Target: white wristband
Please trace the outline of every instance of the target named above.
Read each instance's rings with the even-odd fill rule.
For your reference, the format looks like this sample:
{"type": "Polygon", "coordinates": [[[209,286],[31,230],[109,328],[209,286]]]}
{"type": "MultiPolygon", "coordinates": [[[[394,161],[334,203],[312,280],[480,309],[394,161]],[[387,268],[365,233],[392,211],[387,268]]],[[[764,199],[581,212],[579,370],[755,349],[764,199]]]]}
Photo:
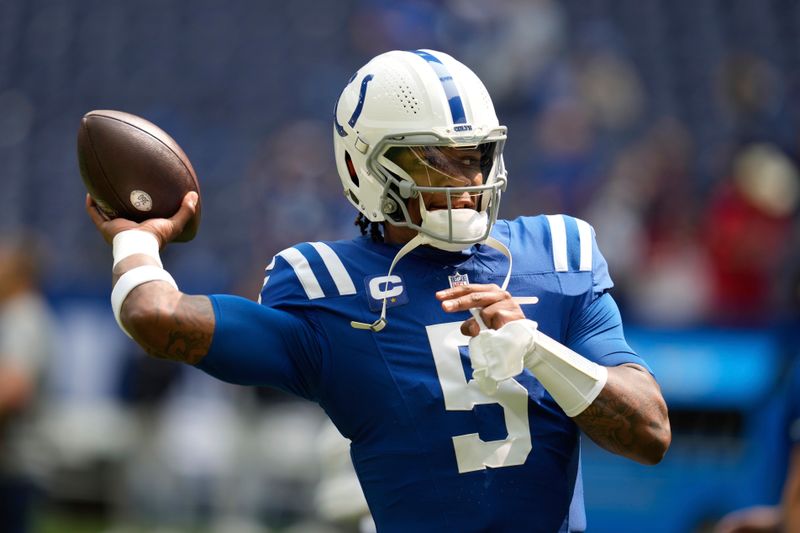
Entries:
{"type": "Polygon", "coordinates": [[[159,255],[159,244],[158,240],[154,234],[150,232],[142,230],[126,230],[116,234],[112,241],[113,249],[113,256],[114,260],[112,268],[116,267],[119,262],[128,257],[135,254],[143,254],[155,259],[160,267],[164,268],[159,255]]]}
{"type": "Polygon", "coordinates": [[[144,265],[132,269],[126,272],[119,278],[112,291],[111,298],[111,303],[115,318],[119,326],[126,335],[131,336],[122,324],[120,316],[123,303],[130,292],[135,288],[142,284],[152,281],[165,281],[169,283],[177,289],[177,285],[173,277],[165,269],[152,265],[144,265]]]}
{"type": "Polygon", "coordinates": [[[585,358],[538,330],[536,334],[535,348],[525,356],[525,365],[535,376],[569,417],[575,417],[586,409],[596,398],[605,386],[608,375],[607,368],[585,358]]]}

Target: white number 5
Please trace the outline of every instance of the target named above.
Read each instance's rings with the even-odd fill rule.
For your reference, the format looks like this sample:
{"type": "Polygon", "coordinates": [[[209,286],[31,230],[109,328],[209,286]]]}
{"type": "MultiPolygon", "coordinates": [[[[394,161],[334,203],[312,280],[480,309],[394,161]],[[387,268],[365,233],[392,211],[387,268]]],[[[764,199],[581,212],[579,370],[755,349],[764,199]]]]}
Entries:
{"type": "Polygon", "coordinates": [[[526,388],[513,379],[506,380],[500,383],[497,393],[493,396],[486,395],[480,389],[474,379],[467,382],[460,357],[459,346],[468,346],[469,338],[460,333],[460,321],[426,326],[438,376],[443,392],[446,410],[470,411],[477,405],[497,403],[502,406],[508,434],[506,439],[485,442],[476,433],[453,436],[453,442],[459,473],[481,470],[490,467],[496,468],[523,464],[532,448],[527,409],[528,395],[526,388]]]}

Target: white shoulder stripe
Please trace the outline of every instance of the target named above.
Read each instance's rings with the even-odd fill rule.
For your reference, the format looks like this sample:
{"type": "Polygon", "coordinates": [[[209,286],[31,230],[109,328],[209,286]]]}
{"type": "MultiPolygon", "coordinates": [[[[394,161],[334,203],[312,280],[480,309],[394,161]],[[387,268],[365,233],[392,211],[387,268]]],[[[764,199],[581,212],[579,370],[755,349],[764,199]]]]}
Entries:
{"type": "Polygon", "coordinates": [[[350,276],[347,272],[343,264],[334,251],[326,244],[319,242],[314,242],[310,243],[319,254],[328,270],[335,283],[340,295],[347,295],[356,294],[356,289],[350,276]]]}
{"type": "Polygon", "coordinates": [[[291,266],[304,289],[309,299],[315,299],[324,297],[324,293],[321,288],[318,281],[311,268],[307,260],[297,248],[288,248],[276,254],[285,259],[291,266]]]}
{"type": "Polygon", "coordinates": [[[578,229],[580,246],[580,262],[579,271],[592,271],[592,256],[593,248],[592,243],[591,226],[586,222],[580,219],[576,219],[578,229]]]}
{"type": "Polygon", "coordinates": [[[567,238],[566,233],[565,223],[562,215],[549,215],[546,216],[550,229],[552,243],[553,259],[555,270],[559,272],[568,272],[567,238]]]}
{"type": "Polygon", "coordinates": [[[269,280],[271,271],[274,267],[275,263],[275,257],[273,257],[271,261],[265,269],[265,276],[260,290],[258,295],[257,302],[261,305],[261,294],[266,286],[269,280]]]}
{"type": "Polygon", "coordinates": [[[269,280],[270,276],[265,276],[265,277],[258,295],[258,303],[261,303],[261,294],[266,286],[269,280]]]}

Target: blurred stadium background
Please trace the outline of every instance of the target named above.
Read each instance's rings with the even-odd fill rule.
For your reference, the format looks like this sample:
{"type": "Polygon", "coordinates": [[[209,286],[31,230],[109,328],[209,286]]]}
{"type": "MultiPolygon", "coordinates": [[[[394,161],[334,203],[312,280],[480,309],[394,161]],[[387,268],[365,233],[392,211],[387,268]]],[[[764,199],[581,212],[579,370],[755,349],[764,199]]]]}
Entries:
{"type": "Polygon", "coordinates": [[[120,109],[146,117],[170,133],[188,153],[199,175],[204,199],[203,224],[194,243],[169,247],[163,257],[184,291],[233,293],[256,297],[263,268],[274,253],[298,241],[355,236],[354,212],[342,198],[332,158],[330,119],[335,98],[354,70],[376,54],[389,49],[433,48],[449,52],[476,70],[492,92],[501,121],[510,127],[506,158],[511,180],[501,215],[567,212],[592,222],[611,269],[631,343],[655,369],[670,405],[674,445],[662,465],[649,469],[615,458],[586,443],[583,461],[589,532],[705,532],[724,512],[750,504],[777,502],[786,464],[781,392],[787,372],[797,355],[800,305],[800,226],[798,220],[800,137],[800,4],[793,0],[409,0],[181,1],[65,0],[0,0],[0,228],[4,236],[36,233],[44,247],[42,287],[56,315],[57,348],[46,368],[39,413],[36,469],[40,495],[35,532],[222,531],[346,531],[351,497],[336,499],[337,490],[318,483],[342,454],[323,445],[329,438],[321,410],[273,392],[225,386],[189,369],[147,359],[115,326],[109,304],[111,255],[85,216],[74,141],[81,115],[92,109],[120,109]]]}

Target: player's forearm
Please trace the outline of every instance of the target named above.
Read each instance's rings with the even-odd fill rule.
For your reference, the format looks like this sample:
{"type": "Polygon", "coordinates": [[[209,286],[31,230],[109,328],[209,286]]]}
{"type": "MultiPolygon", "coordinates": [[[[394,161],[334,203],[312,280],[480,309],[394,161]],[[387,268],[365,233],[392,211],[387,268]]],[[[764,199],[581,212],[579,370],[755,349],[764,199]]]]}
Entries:
{"type": "Polygon", "coordinates": [[[608,379],[604,388],[593,402],[581,413],[574,418],[580,429],[596,443],[607,450],[645,464],[656,464],[662,459],[671,441],[671,432],[666,406],[657,384],[650,374],[638,365],[623,365],[608,369],[608,379]]]}
{"type": "MultiPolygon", "coordinates": [[[[210,346],[215,324],[215,318],[210,300],[205,296],[191,296],[182,293],[165,281],[152,281],[134,288],[125,299],[122,305],[120,316],[122,323],[133,338],[138,343],[152,356],[160,358],[195,364],[207,353],[210,346]]],[[[141,255],[137,255],[120,262],[114,273],[114,283],[126,272],[136,267],[154,263],[152,259],[141,255]]]]}
{"type": "Polygon", "coordinates": [[[646,464],[657,464],[663,457],[670,443],[671,435],[666,406],[657,384],[650,374],[639,365],[631,364],[608,368],[587,359],[556,340],[539,331],[535,322],[525,319],[509,322],[496,331],[484,331],[470,341],[470,358],[473,368],[473,377],[489,395],[498,382],[518,374],[523,366],[531,372],[569,417],[573,418],[585,433],[601,446],[608,450],[646,464]]]}
{"type": "Polygon", "coordinates": [[[197,363],[208,352],[213,334],[215,318],[210,300],[205,296],[192,296],[181,293],[164,282],[150,282],[134,289],[124,303],[121,316],[124,325],[134,339],[151,355],[155,357],[193,364],[197,363]]]}

